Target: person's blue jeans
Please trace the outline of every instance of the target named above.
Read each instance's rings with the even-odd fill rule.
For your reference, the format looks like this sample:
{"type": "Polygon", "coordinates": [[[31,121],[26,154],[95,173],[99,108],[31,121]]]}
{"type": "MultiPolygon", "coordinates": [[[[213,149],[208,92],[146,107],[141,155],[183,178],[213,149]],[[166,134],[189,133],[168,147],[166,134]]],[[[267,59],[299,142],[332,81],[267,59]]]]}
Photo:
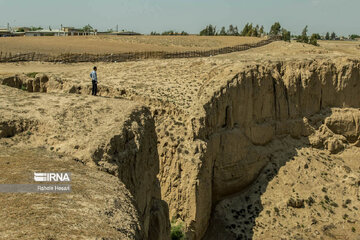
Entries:
{"type": "Polygon", "coordinates": [[[96,96],[97,92],[97,82],[96,81],[92,81],[92,95],[96,96]]]}

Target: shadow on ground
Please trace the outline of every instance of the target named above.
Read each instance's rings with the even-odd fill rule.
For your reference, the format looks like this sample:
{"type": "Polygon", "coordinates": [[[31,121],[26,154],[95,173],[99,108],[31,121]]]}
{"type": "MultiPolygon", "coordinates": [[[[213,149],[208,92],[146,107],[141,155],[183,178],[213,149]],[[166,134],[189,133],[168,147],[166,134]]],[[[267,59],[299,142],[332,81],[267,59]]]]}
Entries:
{"type": "MultiPolygon", "coordinates": [[[[253,239],[254,231],[254,227],[262,227],[260,226],[256,226],[256,219],[261,214],[268,214],[270,218],[270,213],[263,212],[264,208],[262,204],[261,197],[266,191],[270,182],[271,182],[278,173],[280,169],[290,161],[294,160],[294,157],[298,156],[299,150],[305,147],[309,147],[310,144],[307,138],[297,139],[286,137],[286,139],[275,141],[280,141],[282,145],[281,150],[276,150],[268,156],[269,161],[267,165],[263,168],[258,177],[254,182],[241,192],[227,197],[225,201],[221,201],[214,207],[208,229],[203,238],[208,240],[223,239],[230,239],[242,240],[253,239]],[[231,201],[226,200],[231,199],[231,201]]],[[[288,194],[287,199],[291,193],[288,194]]]]}

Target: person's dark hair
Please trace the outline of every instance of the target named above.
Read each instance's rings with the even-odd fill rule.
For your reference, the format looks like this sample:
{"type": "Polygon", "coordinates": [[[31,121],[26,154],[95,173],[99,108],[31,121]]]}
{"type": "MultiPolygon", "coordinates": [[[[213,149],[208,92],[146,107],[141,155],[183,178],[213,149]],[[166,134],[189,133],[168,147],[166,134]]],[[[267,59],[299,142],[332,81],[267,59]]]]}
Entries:
{"type": "Polygon", "coordinates": [[[94,65],[93,70],[97,70],[97,67],[95,66],[94,65]]]}

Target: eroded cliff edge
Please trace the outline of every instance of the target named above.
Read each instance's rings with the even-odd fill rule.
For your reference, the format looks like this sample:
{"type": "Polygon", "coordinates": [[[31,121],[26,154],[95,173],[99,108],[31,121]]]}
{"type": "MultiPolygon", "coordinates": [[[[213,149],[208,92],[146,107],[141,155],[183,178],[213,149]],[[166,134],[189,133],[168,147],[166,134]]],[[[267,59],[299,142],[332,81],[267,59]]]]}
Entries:
{"type": "MultiPolygon", "coordinates": [[[[2,223],[5,228],[3,237],[25,236],[33,238],[41,238],[48,234],[57,238],[95,237],[121,239],[168,239],[170,232],[170,225],[167,205],[161,198],[159,182],[156,176],[159,171],[159,161],[154,121],[148,108],[128,101],[67,94],[50,94],[30,93],[0,85],[0,134],[1,164],[9,173],[22,172],[24,176],[30,176],[34,170],[40,168],[47,172],[62,168],[62,172],[71,169],[75,179],[83,178],[73,184],[73,192],[67,196],[63,195],[52,198],[50,212],[34,211],[33,199],[42,194],[30,194],[24,197],[14,194],[10,197],[2,194],[3,201],[10,202],[8,208],[14,210],[9,217],[5,213],[4,217],[15,218],[2,223]],[[21,210],[28,218],[22,227],[23,231],[15,231],[16,224],[8,227],[7,222],[17,223],[15,213],[22,208],[11,205],[22,201],[26,209],[21,210]],[[65,227],[57,230],[57,236],[49,228],[40,230],[36,226],[53,218],[52,212],[60,212],[61,217],[56,217],[54,224],[65,227]],[[37,222],[32,218],[32,214],[42,219],[37,222]],[[67,203],[64,209],[62,201],[68,198],[67,203]],[[100,227],[91,226],[98,221],[100,227]],[[107,174],[99,174],[97,169],[107,174]],[[86,228],[93,229],[86,233],[86,228]]],[[[22,181],[27,184],[31,179],[19,179],[15,178],[11,181],[22,181]]],[[[13,177],[3,175],[3,181],[13,177]]],[[[42,202],[47,198],[43,197],[36,201],[42,202]]],[[[48,205],[44,202],[43,207],[48,205]]]]}
{"type": "Polygon", "coordinates": [[[350,144],[355,144],[359,139],[359,115],[356,109],[338,117],[333,116],[324,121],[333,107],[348,108],[346,107],[358,108],[360,104],[358,93],[360,89],[360,66],[358,60],[338,59],[295,62],[281,62],[247,66],[231,66],[205,83],[199,93],[199,109],[192,112],[199,115],[191,117],[192,142],[173,155],[168,161],[162,162],[160,178],[164,197],[169,203],[171,215],[178,214],[187,224],[188,230],[187,234],[190,239],[200,239],[206,231],[212,208],[216,202],[228,196],[241,191],[257,178],[260,171],[269,161],[273,147],[268,143],[288,135],[297,140],[307,136],[312,147],[327,149],[334,154],[350,144]],[[186,152],[190,153],[188,158],[186,152]]]}

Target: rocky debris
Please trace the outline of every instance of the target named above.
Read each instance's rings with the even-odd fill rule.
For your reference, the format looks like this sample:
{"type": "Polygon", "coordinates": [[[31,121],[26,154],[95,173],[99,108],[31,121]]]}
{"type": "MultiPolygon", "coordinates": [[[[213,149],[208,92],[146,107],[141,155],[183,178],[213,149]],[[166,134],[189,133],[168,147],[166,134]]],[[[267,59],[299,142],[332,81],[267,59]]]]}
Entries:
{"type": "Polygon", "coordinates": [[[325,148],[329,150],[330,152],[330,153],[334,154],[338,153],[343,150],[344,150],[345,147],[344,144],[345,137],[342,137],[342,136],[338,138],[334,137],[332,137],[326,140],[325,140],[324,144],[325,148]]]}
{"type": "Polygon", "coordinates": [[[360,111],[357,109],[345,109],[333,108],[329,116],[325,118],[324,122],[309,138],[310,144],[314,147],[319,149],[324,148],[330,151],[331,154],[336,154],[344,150],[348,145],[354,143],[356,146],[359,136],[359,132],[358,128],[359,124],[360,111]]]}
{"type": "Polygon", "coordinates": [[[304,202],[306,201],[303,199],[295,198],[297,199],[291,198],[290,198],[287,203],[287,207],[288,206],[295,208],[304,208],[305,206],[304,202]]]}

